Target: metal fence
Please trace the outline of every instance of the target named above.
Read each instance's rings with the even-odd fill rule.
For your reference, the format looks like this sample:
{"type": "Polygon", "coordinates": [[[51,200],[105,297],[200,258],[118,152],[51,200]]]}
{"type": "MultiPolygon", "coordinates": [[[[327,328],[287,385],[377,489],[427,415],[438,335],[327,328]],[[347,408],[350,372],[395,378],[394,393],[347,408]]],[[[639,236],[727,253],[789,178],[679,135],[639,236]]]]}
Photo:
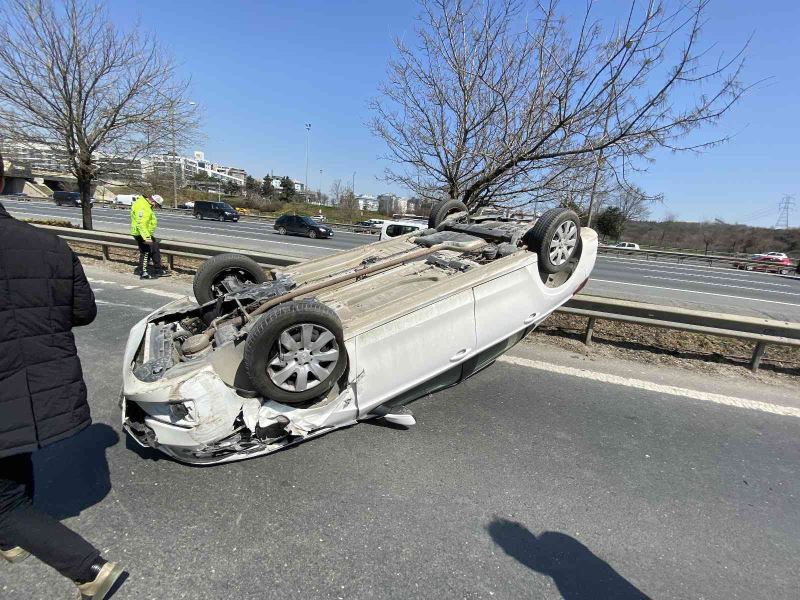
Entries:
{"type": "MultiPolygon", "coordinates": [[[[588,318],[584,338],[585,344],[590,344],[597,320],[609,320],[745,340],[755,343],[750,365],[754,372],[758,370],[766,348],[770,344],[800,347],[800,324],[738,315],[724,314],[585,295],[581,294],[573,298],[558,311],[588,318]]],[[[160,245],[162,254],[168,257],[170,267],[174,256],[203,259],[225,252],[235,251],[250,257],[264,267],[282,267],[301,262],[298,258],[285,255],[238,250],[216,246],[161,240],[160,245]]],[[[50,230],[66,240],[100,247],[104,260],[109,260],[109,248],[137,249],[135,241],[128,235],[49,226],[36,225],[41,228],[50,230]]]]}

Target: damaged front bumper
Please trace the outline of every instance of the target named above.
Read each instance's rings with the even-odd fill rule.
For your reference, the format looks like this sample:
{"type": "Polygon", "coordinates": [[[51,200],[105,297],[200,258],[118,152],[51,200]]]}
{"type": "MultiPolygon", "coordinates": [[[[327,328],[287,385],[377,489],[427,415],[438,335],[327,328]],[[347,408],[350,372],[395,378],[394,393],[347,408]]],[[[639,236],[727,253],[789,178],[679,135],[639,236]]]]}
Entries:
{"type": "Polygon", "coordinates": [[[188,297],[169,304],[148,316],[132,328],[125,350],[122,379],[123,383],[121,403],[123,429],[141,445],[157,449],[180,462],[203,465],[214,464],[263,455],[356,422],[357,412],[352,389],[348,386],[312,408],[302,409],[272,402],[228,384],[216,369],[212,353],[202,359],[167,368],[161,377],[154,381],[143,381],[135,375],[137,360],[158,319],[193,306],[188,297]]]}

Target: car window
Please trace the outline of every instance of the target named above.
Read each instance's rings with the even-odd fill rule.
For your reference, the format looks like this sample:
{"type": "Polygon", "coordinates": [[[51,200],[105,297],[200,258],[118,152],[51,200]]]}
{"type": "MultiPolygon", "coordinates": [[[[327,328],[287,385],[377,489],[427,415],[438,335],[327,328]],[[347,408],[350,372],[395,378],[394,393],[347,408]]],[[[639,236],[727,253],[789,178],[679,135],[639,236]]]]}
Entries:
{"type": "Polygon", "coordinates": [[[386,233],[387,237],[394,237],[410,233],[419,230],[419,228],[415,226],[407,225],[394,224],[387,226],[386,233]]]}
{"type": "Polygon", "coordinates": [[[310,217],[305,216],[307,217],[300,217],[300,220],[306,224],[312,226],[317,227],[318,225],[316,221],[315,221],[310,217]]]}

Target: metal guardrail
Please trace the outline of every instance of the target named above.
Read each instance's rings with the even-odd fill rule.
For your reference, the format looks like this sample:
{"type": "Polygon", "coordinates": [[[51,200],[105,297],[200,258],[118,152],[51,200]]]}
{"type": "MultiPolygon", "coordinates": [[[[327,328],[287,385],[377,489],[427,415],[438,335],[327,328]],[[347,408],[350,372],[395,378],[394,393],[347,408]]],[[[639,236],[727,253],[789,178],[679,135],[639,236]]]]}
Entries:
{"type": "Polygon", "coordinates": [[[761,318],[716,313],[587,295],[582,294],[574,297],[558,310],[562,312],[588,318],[584,339],[587,345],[591,344],[594,328],[597,320],[609,320],[724,337],[729,337],[751,341],[755,343],[750,365],[753,372],[757,371],[767,346],[771,344],[794,346],[800,347],[800,324],[761,318]]]}
{"type": "MultiPolygon", "coordinates": [[[[263,266],[270,267],[284,267],[301,261],[293,256],[270,253],[266,253],[209,245],[158,239],[161,252],[167,259],[169,266],[173,268],[173,257],[199,258],[203,259],[227,252],[236,252],[248,256],[263,266]]],[[[44,225],[35,225],[40,228],[52,231],[64,240],[80,243],[100,246],[104,261],[109,259],[109,248],[115,248],[134,249],[138,248],[134,239],[129,235],[108,232],[59,227],[44,225]]]]}
{"type": "MultiPolygon", "coordinates": [[[[644,256],[648,261],[652,255],[656,260],[660,257],[672,258],[679,262],[686,261],[700,262],[707,263],[710,267],[714,262],[721,263],[725,263],[736,266],[741,265],[745,268],[749,265],[762,268],[772,268],[778,271],[781,267],[767,262],[727,256],[700,254],[659,250],[623,248],[618,248],[614,246],[602,245],[598,245],[598,251],[608,253],[625,254],[639,256],[644,256]]],[[[788,270],[788,274],[798,269],[797,265],[792,265],[784,267],[788,270]]]]}
{"type": "MultiPolygon", "coordinates": [[[[584,339],[585,344],[590,345],[597,320],[609,320],[710,335],[748,340],[755,343],[750,365],[755,373],[758,369],[768,344],[774,344],[800,347],[800,324],[767,319],[702,311],[579,294],[562,306],[557,311],[588,318],[584,339]]],[[[270,267],[287,266],[301,261],[294,257],[214,246],[164,240],[160,240],[161,251],[168,259],[171,268],[173,256],[196,258],[207,258],[222,253],[235,251],[250,257],[263,266],[270,267]]],[[[101,246],[103,260],[109,260],[109,248],[137,249],[136,243],[129,235],[41,225],[36,226],[51,231],[68,241],[101,246]]]]}

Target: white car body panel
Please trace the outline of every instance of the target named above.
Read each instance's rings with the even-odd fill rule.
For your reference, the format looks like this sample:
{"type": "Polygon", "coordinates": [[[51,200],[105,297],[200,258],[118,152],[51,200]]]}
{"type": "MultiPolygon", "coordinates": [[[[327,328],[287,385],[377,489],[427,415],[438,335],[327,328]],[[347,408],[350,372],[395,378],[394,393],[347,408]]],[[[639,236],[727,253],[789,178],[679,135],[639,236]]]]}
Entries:
{"type": "MultiPolygon", "coordinates": [[[[201,359],[175,364],[158,381],[144,382],[132,374],[138,353],[145,352],[149,323],[172,312],[197,307],[190,298],[175,300],[134,325],[125,349],[123,372],[123,426],[140,444],[155,446],[176,460],[197,464],[216,464],[266,454],[374,416],[374,409],[436,379],[439,375],[454,372],[456,380],[469,375],[464,369],[482,367],[495,358],[484,353],[509,341],[508,347],[575,294],[586,281],[595,263],[598,237],[592,229],[581,229],[582,254],[564,282],[546,285],[539,273],[537,254],[524,250],[468,271],[439,277],[422,263],[413,263],[315,296],[336,311],[342,321],[349,368],[344,386],[334,389],[324,400],[310,407],[287,405],[245,393],[235,385],[244,343],[228,342],[201,359]],[[252,450],[197,459],[192,453],[215,444],[219,445],[236,433],[235,420],[249,430],[287,418],[290,437],[252,450]],[[392,294],[392,302],[382,302],[382,294],[392,294]],[[177,403],[182,411],[172,410],[177,403]]],[[[289,272],[299,284],[323,278],[380,251],[389,256],[409,247],[411,234],[293,266],[289,272]]]]}

